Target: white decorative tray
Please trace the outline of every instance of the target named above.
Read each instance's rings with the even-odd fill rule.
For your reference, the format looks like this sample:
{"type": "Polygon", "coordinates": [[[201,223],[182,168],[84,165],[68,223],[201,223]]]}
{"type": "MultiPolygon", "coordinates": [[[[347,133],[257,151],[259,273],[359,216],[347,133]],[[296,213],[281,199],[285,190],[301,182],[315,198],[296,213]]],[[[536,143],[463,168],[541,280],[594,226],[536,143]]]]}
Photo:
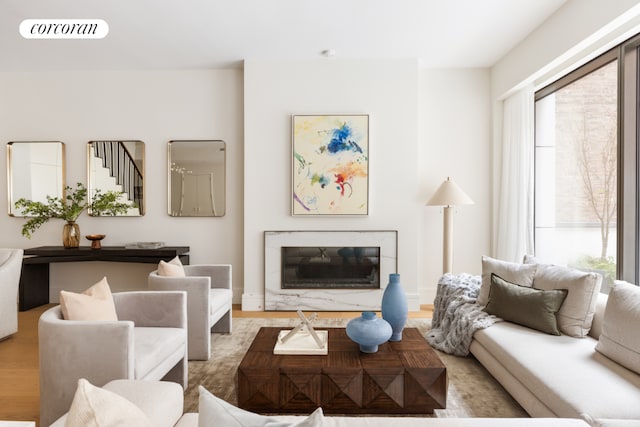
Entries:
{"type": "Polygon", "coordinates": [[[279,332],[278,339],[274,348],[274,354],[279,355],[328,355],[328,331],[324,330],[315,330],[316,333],[324,345],[320,349],[312,336],[306,331],[300,331],[293,336],[285,343],[281,342],[282,338],[288,334],[291,330],[283,330],[279,332]]]}

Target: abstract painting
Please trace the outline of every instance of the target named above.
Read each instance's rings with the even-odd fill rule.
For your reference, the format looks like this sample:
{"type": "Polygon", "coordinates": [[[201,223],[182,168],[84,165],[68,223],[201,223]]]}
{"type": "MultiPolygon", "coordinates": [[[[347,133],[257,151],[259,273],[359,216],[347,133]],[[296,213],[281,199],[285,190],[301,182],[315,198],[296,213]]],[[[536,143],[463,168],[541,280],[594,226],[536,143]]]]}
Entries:
{"type": "Polygon", "coordinates": [[[368,215],[369,119],[369,115],[293,115],[292,120],[293,152],[293,164],[292,215],[368,215]]]}

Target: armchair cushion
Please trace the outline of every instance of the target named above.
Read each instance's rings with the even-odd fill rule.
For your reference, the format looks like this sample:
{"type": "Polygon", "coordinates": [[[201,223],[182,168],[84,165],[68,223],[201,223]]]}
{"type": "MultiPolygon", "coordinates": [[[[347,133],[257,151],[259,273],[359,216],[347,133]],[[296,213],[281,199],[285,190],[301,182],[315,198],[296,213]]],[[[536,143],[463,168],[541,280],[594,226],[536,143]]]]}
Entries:
{"type": "Polygon", "coordinates": [[[184,355],[184,345],[186,341],[186,330],[182,328],[146,327],[136,327],[134,330],[134,350],[136,355],[134,371],[135,378],[142,379],[160,379],[163,375],[153,376],[154,371],[166,372],[180,360],[184,355]]]}
{"type": "Polygon", "coordinates": [[[142,410],[125,398],[113,392],[93,386],[85,379],[79,379],[77,388],[70,408],[65,421],[65,427],[115,427],[127,425],[141,427],[153,427],[152,423],[142,410]]]}
{"type": "Polygon", "coordinates": [[[232,304],[232,291],[229,289],[212,289],[209,291],[210,295],[210,317],[214,320],[218,320],[224,313],[228,311],[232,304]],[[220,315],[216,316],[216,312],[221,311],[220,315]]]}
{"type": "Polygon", "coordinates": [[[106,277],[103,277],[103,279],[81,293],[76,293],[62,290],[60,293],[60,305],[64,319],[69,320],[93,320],[116,321],[118,320],[112,295],[106,277]]]}
{"type": "Polygon", "coordinates": [[[168,277],[185,277],[185,270],[180,260],[177,256],[168,262],[161,260],[159,264],[157,269],[158,275],[168,277]]]}

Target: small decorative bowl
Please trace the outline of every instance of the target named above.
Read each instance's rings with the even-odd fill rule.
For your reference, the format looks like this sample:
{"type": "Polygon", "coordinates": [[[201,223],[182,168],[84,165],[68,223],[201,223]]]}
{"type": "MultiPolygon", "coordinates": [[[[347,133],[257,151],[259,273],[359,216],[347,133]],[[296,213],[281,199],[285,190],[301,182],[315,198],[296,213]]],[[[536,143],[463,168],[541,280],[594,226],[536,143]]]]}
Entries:
{"type": "Polygon", "coordinates": [[[101,249],[101,245],[100,241],[105,238],[106,235],[102,234],[92,234],[90,235],[86,235],[85,237],[92,242],[91,244],[91,248],[94,249],[101,249]]]}

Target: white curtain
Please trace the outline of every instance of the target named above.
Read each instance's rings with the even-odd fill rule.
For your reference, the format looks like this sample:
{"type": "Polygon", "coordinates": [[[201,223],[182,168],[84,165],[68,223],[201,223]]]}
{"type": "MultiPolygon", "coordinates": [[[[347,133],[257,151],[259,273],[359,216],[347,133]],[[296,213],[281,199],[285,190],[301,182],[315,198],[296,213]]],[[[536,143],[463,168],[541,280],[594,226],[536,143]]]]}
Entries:
{"type": "Polygon", "coordinates": [[[534,91],[532,86],[528,86],[506,99],[503,104],[503,128],[501,144],[498,145],[501,161],[499,165],[497,204],[494,235],[494,254],[497,258],[509,261],[520,262],[525,254],[533,254],[534,246],[533,231],[533,177],[534,137],[534,91]]]}

